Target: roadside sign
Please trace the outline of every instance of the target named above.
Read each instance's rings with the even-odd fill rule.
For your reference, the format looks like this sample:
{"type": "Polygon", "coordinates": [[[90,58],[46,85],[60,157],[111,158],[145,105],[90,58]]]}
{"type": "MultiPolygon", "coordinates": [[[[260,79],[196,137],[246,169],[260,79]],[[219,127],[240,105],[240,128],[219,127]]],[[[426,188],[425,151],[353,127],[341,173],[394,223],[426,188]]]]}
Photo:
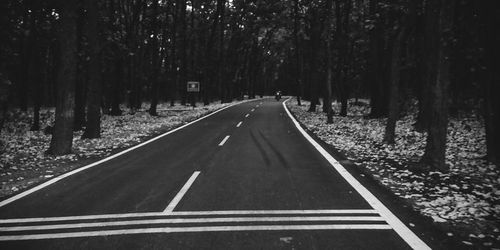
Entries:
{"type": "Polygon", "coordinates": [[[192,81],[188,81],[187,84],[187,92],[200,92],[200,82],[192,81]]]}

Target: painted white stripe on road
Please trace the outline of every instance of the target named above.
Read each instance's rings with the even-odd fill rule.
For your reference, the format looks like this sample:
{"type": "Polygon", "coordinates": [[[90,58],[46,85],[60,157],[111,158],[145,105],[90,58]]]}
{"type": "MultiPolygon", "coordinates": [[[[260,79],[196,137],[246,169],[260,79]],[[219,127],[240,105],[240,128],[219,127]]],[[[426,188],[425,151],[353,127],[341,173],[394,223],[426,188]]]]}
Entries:
{"type": "Polygon", "coordinates": [[[245,118],[249,117],[249,114],[247,114],[246,113],[245,118]]]}
{"type": "Polygon", "coordinates": [[[208,218],[186,218],[164,219],[140,220],[103,222],[81,223],[66,224],[46,225],[22,226],[0,227],[0,231],[6,232],[17,231],[40,230],[70,229],[81,228],[104,227],[141,225],[158,224],[166,224],[209,223],[231,223],[254,222],[303,222],[307,221],[314,222],[323,221],[327,222],[336,221],[384,221],[383,217],[377,216],[319,216],[313,217],[230,217],[208,218]]]}
{"type": "Polygon", "coordinates": [[[285,215],[294,214],[377,214],[376,210],[368,209],[357,209],[353,210],[349,209],[341,209],[339,210],[231,210],[209,211],[178,211],[172,212],[172,215],[187,216],[198,216],[221,215],[263,215],[267,214],[272,215],[281,214],[285,215]]]}
{"type": "Polygon", "coordinates": [[[84,237],[109,236],[114,235],[144,234],[161,233],[172,233],[195,232],[201,232],[250,231],[287,231],[310,230],[387,230],[392,228],[388,225],[378,224],[335,224],[331,225],[260,225],[238,226],[218,226],[196,227],[173,227],[151,228],[128,229],[116,230],[92,231],[64,233],[42,234],[19,235],[0,236],[0,241],[25,240],[52,239],[84,237]]]}
{"type": "Polygon", "coordinates": [[[90,215],[76,216],[50,217],[28,218],[0,219],[0,224],[19,223],[42,222],[72,221],[85,220],[113,219],[130,218],[138,218],[164,216],[205,216],[228,215],[291,215],[298,214],[296,215],[307,214],[309,215],[314,214],[377,214],[377,211],[370,209],[358,209],[354,210],[346,209],[342,209],[338,210],[232,210],[210,211],[173,211],[168,214],[161,212],[135,213],[115,214],[90,215]]]}
{"type": "Polygon", "coordinates": [[[387,222],[408,245],[414,249],[432,249],[403,223],[380,201],[367,189],[357,180],[332,156],[311,137],[307,133],[300,125],[296,119],[292,115],[286,106],[286,102],[290,100],[290,98],[282,103],[283,106],[288,115],[296,127],[301,133],[312,145],[330,164],[364,199],[376,210],[378,211],[381,216],[385,218],[387,222]]]}
{"type": "Polygon", "coordinates": [[[233,106],[244,103],[249,102],[255,100],[245,100],[245,101],[229,105],[188,123],[144,142],[103,159],[98,161],[82,167],[71,171],[49,180],[32,188],[20,193],[0,202],[0,207],[4,206],[12,202],[22,198],[28,195],[46,187],[55,183],[65,178],[85,170],[93,167],[110,160],[129,152],[150,143],[184,128],[192,124],[209,117],[215,114],[233,106]]]}
{"type": "Polygon", "coordinates": [[[217,145],[219,146],[223,146],[227,140],[228,140],[230,136],[228,135],[217,145]]]}
{"type": "Polygon", "coordinates": [[[163,212],[165,213],[169,213],[173,211],[182,198],[188,190],[200,173],[200,171],[195,171],[182,188],[174,198],[169,204],[163,212]]]}
{"type": "Polygon", "coordinates": [[[236,126],[236,127],[240,127],[242,125],[242,121],[240,121],[236,126]]]}
{"type": "Polygon", "coordinates": [[[256,109],[252,109],[251,112],[254,112],[255,110],[256,109]]]}

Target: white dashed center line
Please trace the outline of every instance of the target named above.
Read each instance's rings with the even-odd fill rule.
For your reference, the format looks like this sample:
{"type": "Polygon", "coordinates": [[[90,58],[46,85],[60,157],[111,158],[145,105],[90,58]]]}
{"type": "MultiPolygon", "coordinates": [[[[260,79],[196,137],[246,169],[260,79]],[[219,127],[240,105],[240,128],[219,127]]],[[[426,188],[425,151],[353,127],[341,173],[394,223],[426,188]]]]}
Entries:
{"type": "Polygon", "coordinates": [[[245,116],[246,118],[249,117],[249,114],[246,114],[245,116]]]}
{"type": "Polygon", "coordinates": [[[254,112],[255,110],[256,109],[252,109],[251,112],[254,112]]]}
{"type": "Polygon", "coordinates": [[[227,140],[228,140],[230,136],[228,134],[219,144],[218,146],[223,146],[227,140]]]}
{"type": "Polygon", "coordinates": [[[236,126],[236,127],[240,127],[242,123],[242,121],[240,121],[236,126]]]}

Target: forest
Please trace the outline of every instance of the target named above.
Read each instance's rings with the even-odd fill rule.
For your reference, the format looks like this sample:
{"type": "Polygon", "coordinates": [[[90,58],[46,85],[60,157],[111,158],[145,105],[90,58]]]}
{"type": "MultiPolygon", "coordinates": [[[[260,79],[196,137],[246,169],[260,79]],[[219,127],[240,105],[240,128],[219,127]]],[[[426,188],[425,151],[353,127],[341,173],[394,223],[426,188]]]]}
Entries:
{"type": "Polygon", "coordinates": [[[394,142],[397,121],[407,110],[411,100],[418,100],[418,115],[414,129],[428,133],[422,167],[446,171],[445,155],[448,120],[462,112],[478,111],[482,115],[486,132],[487,160],[497,164],[500,156],[500,103],[498,83],[500,79],[498,17],[500,8],[492,1],[439,0],[435,1],[415,0],[172,0],[9,0],[0,2],[0,130],[9,118],[9,110],[18,109],[24,112],[33,112],[31,131],[48,130],[53,135],[47,154],[62,155],[71,153],[74,131],[83,131],[82,138],[100,138],[102,115],[123,116],[122,104],[133,112],[147,103],[149,116],[157,116],[158,103],[193,105],[196,99],[206,104],[214,101],[227,102],[248,97],[271,95],[278,90],[295,97],[301,106],[301,99],[310,101],[310,111],[315,111],[317,105],[335,100],[341,103],[341,111],[335,114],[330,105],[323,105],[327,123],[332,123],[334,115],[347,116],[349,99],[368,98],[371,112],[365,119],[387,117],[384,142],[390,144],[394,142]],[[54,127],[40,127],[40,110],[45,107],[56,107],[54,127]],[[201,81],[201,92],[193,96],[186,92],[186,81],[201,81]]]}

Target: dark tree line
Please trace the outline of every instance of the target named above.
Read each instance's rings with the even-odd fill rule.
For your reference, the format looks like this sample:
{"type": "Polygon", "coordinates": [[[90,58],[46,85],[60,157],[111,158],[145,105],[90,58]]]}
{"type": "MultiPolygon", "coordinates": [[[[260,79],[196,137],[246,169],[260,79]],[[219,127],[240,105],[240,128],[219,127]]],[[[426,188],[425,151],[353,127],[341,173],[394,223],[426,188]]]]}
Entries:
{"type": "MultiPolygon", "coordinates": [[[[227,102],[247,95],[251,98],[281,90],[290,95],[296,95],[300,106],[302,97],[311,101],[310,112],[321,102],[330,103],[335,99],[341,102],[340,116],[347,116],[349,98],[369,98],[371,111],[367,119],[388,117],[384,139],[386,143],[394,143],[397,121],[412,98],[418,99],[418,114],[415,129],[429,133],[422,163],[446,171],[445,158],[447,123],[449,117],[480,106],[484,118],[487,138],[488,160],[497,163],[500,154],[498,85],[499,79],[499,35],[497,31],[499,10],[493,0],[480,1],[460,0],[291,0],[84,0],[9,0],[0,2],[0,112],[0,127],[4,120],[7,107],[16,107],[24,111],[33,110],[33,130],[40,129],[40,110],[42,106],[56,107],[56,118],[50,150],[54,155],[71,152],[72,131],[84,129],[84,138],[99,138],[101,114],[122,115],[125,103],[133,113],[149,102],[148,113],[153,116],[157,115],[157,105],[161,102],[193,104],[195,98],[207,104],[216,100],[227,102]],[[185,83],[190,80],[201,81],[201,92],[195,96],[187,94],[185,83]]],[[[330,105],[322,105],[329,123],[333,122],[334,113],[330,105]]]]}
{"type": "MultiPolygon", "coordinates": [[[[296,71],[302,74],[298,79],[306,79],[304,97],[311,101],[310,112],[315,110],[320,98],[327,104],[336,99],[341,102],[340,116],[347,116],[348,98],[369,97],[371,112],[368,118],[387,117],[384,143],[394,143],[396,123],[407,105],[406,100],[418,99],[419,111],[415,125],[416,130],[428,133],[425,153],[422,159],[422,166],[428,166],[446,171],[445,156],[448,120],[450,116],[457,116],[460,111],[468,111],[479,106],[484,116],[487,138],[488,161],[498,163],[499,147],[498,129],[500,105],[495,97],[498,93],[498,35],[496,31],[499,8],[490,1],[483,2],[448,0],[429,1],[423,0],[414,1],[404,0],[397,1],[375,0],[359,1],[337,0],[298,1],[301,10],[300,25],[303,33],[300,42],[295,42],[296,50],[307,51],[308,56],[295,59],[304,61],[305,71],[296,71]]],[[[322,105],[329,124],[333,122],[333,113],[331,105],[322,105]]]]}
{"type": "MultiPolygon", "coordinates": [[[[198,99],[207,104],[213,101],[229,102],[247,95],[251,98],[274,91],[275,74],[281,61],[271,47],[278,47],[275,36],[283,42],[283,21],[275,16],[284,15],[287,5],[279,1],[173,0],[87,0],[83,1],[49,0],[10,0],[1,2],[1,48],[2,110],[16,107],[26,112],[33,110],[34,116],[32,130],[40,130],[40,108],[44,106],[56,107],[56,116],[49,154],[65,154],[71,152],[73,130],[84,130],[83,138],[100,138],[100,121],[102,113],[113,115],[122,115],[123,111],[120,105],[125,104],[134,112],[142,107],[143,103],[149,103],[148,113],[156,117],[158,102],[169,102],[173,106],[177,100],[185,105],[198,99]],[[201,93],[189,96],[186,90],[186,82],[191,80],[202,82],[201,93]],[[282,34],[276,35],[278,29],[282,34]]],[[[283,57],[284,50],[280,48],[279,57],[283,57]]],[[[2,112],[2,124],[6,113],[2,112]]]]}

